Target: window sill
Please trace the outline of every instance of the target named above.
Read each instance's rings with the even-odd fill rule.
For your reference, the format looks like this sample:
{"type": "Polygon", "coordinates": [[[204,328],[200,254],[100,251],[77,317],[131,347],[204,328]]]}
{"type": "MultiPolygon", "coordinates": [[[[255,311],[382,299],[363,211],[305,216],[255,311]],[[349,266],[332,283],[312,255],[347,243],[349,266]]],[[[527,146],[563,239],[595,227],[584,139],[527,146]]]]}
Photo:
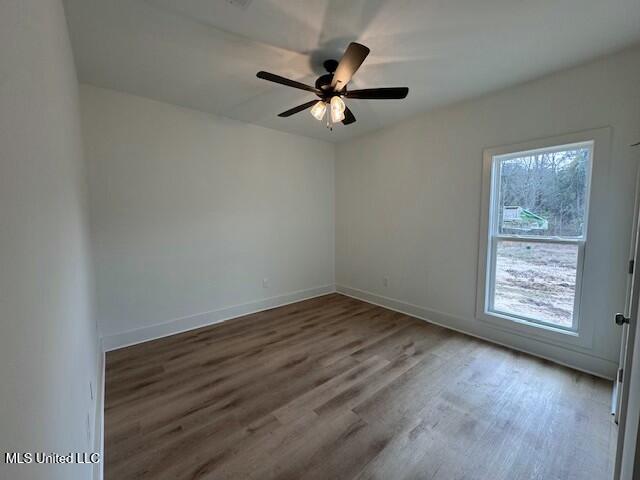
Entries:
{"type": "Polygon", "coordinates": [[[566,335],[579,336],[577,330],[563,328],[544,323],[537,322],[533,320],[529,320],[520,317],[497,311],[487,311],[485,314],[520,324],[526,325],[528,326],[566,335]]]}
{"type": "Polygon", "coordinates": [[[483,311],[477,315],[478,320],[482,321],[495,328],[537,340],[561,346],[570,346],[588,349],[592,348],[592,339],[587,336],[581,334],[580,329],[576,330],[568,330],[525,320],[520,318],[490,311],[483,311]]]}

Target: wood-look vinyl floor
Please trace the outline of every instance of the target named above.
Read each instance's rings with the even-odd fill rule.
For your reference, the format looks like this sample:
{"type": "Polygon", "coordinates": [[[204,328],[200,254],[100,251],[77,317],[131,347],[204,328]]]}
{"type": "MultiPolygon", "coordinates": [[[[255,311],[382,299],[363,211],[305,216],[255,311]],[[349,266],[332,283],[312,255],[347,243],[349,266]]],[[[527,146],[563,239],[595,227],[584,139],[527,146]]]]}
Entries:
{"type": "Polygon", "coordinates": [[[609,382],[454,332],[399,313],[336,294],[332,294],[108,353],[106,371],[105,440],[106,480],[151,479],[379,479],[601,480],[609,479],[611,424],[609,409],[611,386],[609,382]]]}

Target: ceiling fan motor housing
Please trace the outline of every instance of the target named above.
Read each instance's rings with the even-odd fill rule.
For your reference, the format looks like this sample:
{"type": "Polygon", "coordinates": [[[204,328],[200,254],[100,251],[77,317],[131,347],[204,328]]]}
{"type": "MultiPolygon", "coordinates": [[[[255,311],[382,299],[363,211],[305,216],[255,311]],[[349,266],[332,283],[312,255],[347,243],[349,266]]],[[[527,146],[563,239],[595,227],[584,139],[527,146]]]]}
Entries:
{"type": "Polygon", "coordinates": [[[332,90],[331,84],[333,79],[333,75],[336,70],[338,66],[338,60],[330,59],[323,62],[323,66],[328,73],[321,76],[317,79],[314,86],[324,92],[328,92],[332,90]]]}
{"type": "Polygon", "coordinates": [[[323,92],[330,92],[332,89],[331,85],[333,77],[333,74],[329,73],[321,76],[317,79],[315,83],[315,87],[319,89],[323,92]]]}

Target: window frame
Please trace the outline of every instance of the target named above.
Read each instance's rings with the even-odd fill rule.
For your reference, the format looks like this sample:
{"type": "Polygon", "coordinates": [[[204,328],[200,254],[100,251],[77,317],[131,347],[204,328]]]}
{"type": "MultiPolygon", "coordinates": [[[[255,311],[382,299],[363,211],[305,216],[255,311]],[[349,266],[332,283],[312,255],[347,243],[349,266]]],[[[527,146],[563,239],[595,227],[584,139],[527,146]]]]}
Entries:
{"type": "Polygon", "coordinates": [[[491,184],[489,214],[489,241],[490,247],[487,258],[487,266],[488,276],[485,291],[485,314],[496,315],[509,320],[533,324],[537,326],[559,330],[568,333],[575,333],[579,330],[581,289],[583,273],[585,244],[587,240],[589,207],[594,144],[594,140],[514,152],[498,155],[491,155],[491,184]],[[503,163],[509,160],[535,154],[559,152],[581,148],[589,148],[586,170],[585,205],[583,229],[581,237],[568,237],[533,235],[521,235],[500,233],[499,223],[500,209],[500,182],[503,163]],[[541,243],[573,245],[577,246],[576,277],[572,322],[572,327],[567,327],[543,320],[529,317],[512,312],[501,311],[494,306],[495,296],[495,278],[497,262],[497,246],[502,241],[509,241],[519,243],[541,243]]]}
{"type": "MultiPolygon", "coordinates": [[[[554,344],[590,348],[593,341],[594,315],[586,315],[583,304],[594,292],[594,271],[602,271],[602,259],[588,255],[590,241],[593,231],[593,219],[595,215],[602,215],[602,204],[594,209],[594,178],[606,176],[610,150],[611,128],[602,128],[499,147],[488,148],[483,151],[483,182],[480,217],[481,217],[479,247],[476,305],[476,319],[485,322],[498,329],[554,344]],[[539,151],[563,150],[574,145],[590,145],[590,152],[586,190],[584,228],[582,237],[569,239],[559,237],[531,236],[500,234],[498,239],[492,237],[499,212],[495,208],[494,203],[499,202],[499,195],[492,196],[498,176],[494,174],[494,158],[506,159],[520,156],[524,153],[539,151]],[[576,292],[574,300],[574,319],[572,329],[550,323],[493,310],[489,302],[489,295],[493,296],[495,278],[491,262],[495,255],[499,240],[511,240],[538,243],[547,242],[573,244],[578,245],[578,261],[576,273],[576,292]],[[591,274],[589,284],[585,286],[585,277],[588,270],[591,274]]],[[[602,236],[602,229],[599,225],[595,233],[599,240],[602,236]]],[[[600,188],[596,193],[601,204],[602,192],[600,188]]]]}

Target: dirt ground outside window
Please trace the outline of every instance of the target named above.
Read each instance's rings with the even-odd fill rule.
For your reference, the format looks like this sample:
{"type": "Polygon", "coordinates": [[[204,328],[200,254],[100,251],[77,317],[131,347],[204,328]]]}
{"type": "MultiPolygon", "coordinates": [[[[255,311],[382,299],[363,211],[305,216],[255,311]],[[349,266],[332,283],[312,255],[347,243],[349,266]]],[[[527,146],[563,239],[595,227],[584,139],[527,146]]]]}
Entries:
{"type": "Polygon", "coordinates": [[[534,243],[500,241],[497,248],[494,310],[544,321],[566,327],[572,327],[576,282],[578,247],[572,244],[534,243]]]}

